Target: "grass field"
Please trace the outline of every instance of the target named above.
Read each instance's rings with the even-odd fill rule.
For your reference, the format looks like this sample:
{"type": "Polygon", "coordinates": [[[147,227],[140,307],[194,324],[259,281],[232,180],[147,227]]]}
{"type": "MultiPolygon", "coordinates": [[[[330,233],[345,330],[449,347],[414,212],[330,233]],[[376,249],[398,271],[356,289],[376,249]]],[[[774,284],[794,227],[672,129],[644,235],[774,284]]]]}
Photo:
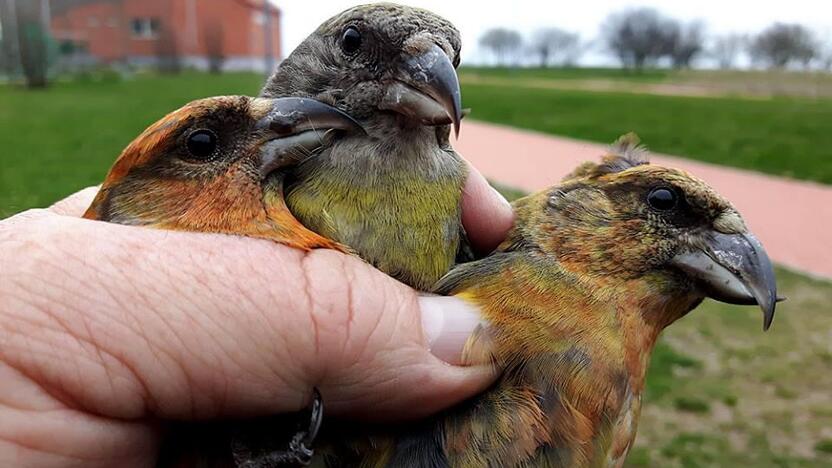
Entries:
{"type": "Polygon", "coordinates": [[[613,93],[474,84],[463,85],[463,104],[472,109],[471,118],[604,143],[609,143],[622,134],[635,130],[652,150],[720,164],[832,184],[832,160],[829,149],[832,145],[832,100],[776,99],[760,100],[666,96],[625,93],[613,93]]]}
{"type": "Polygon", "coordinates": [[[757,98],[779,97],[832,98],[832,73],[813,72],[757,70],[753,71],[743,70],[724,71],[720,70],[683,70],[649,69],[638,72],[613,68],[526,68],[462,67],[461,74],[463,81],[483,80],[487,81],[510,80],[514,83],[519,84],[577,89],[587,87],[596,89],[618,89],[631,92],[652,92],[660,94],[682,95],[689,94],[697,95],[738,96],[757,98]]]}
{"type": "MultiPolygon", "coordinates": [[[[832,466],[832,313],[832,285],[780,270],[779,283],[789,301],[780,305],[772,331],[762,334],[760,311],[708,302],[668,330],[654,353],[637,445],[628,462],[629,466],[696,467],[719,466],[832,466]]],[[[832,168],[828,150],[832,145],[832,103],[791,100],[762,101],[693,99],[465,85],[464,104],[475,109],[472,117],[605,142],[629,130],[636,130],[653,149],[743,167],[832,183],[832,168]]],[[[30,207],[45,206],[79,188],[98,183],[122,148],[146,126],[174,108],[195,98],[219,94],[256,94],[263,77],[249,74],[203,75],[187,74],[175,77],[139,76],[128,81],[62,82],[45,91],[31,92],[0,85],[0,218],[30,207]]]]}
{"type": "Polygon", "coordinates": [[[673,75],[673,71],[661,69],[650,69],[639,72],[616,68],[589,68],[585,67],[545,68],[532,67],[526,68],[492,67],[463,67],[459,70],[461,75],[475,75],[499,78],[524,79],[532,78],[537,79],[567,80],[604,79],[622,80],[634,82],[663,82],[673,75]]]}

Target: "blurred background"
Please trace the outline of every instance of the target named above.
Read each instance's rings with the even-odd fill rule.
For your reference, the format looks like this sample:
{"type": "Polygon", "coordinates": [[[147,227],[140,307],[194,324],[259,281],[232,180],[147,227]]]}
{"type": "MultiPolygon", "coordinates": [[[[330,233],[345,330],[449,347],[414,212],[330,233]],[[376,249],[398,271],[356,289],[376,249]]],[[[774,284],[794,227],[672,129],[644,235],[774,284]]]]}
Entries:
{"type": "MultiPolygon", "coordinates": [[[[413,0],[410,4],[434,10],[456,24],[463,36],[462,85],[464,106],[472,109],[456,147],[510,197],[551,184],[582,160],[596,158],[615,137],[634,130],[658,156],[657,162],[686,168],[714,185],[737,205],[778,264],[778,281],[786,297],[770,333],[761,333],[759,311],[709,302],[667,330],[654,353],[636,448],[628,459],[628,466],[832,466],[832,157],[832,7],[815,1],[772,2],[588,0],[573,3],[517,0],[506,3],[413,0]]],[[[190,100],[217,94],[257,94],[268,72],[325,19],[356,3],[347,1],[181,0],[0,0],[0,219],[29,208],[45,206],[78,189],[99,183],[122,148],[153,121],[190,100]]]]}

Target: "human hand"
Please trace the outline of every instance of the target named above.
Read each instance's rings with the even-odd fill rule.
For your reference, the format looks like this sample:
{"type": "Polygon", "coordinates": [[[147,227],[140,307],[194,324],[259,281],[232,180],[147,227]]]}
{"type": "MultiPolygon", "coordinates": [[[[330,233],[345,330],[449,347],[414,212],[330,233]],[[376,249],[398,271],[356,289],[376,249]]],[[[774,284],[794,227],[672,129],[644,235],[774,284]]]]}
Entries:
{"type": "MultiPolygon", "coordinates": [[[[424,297],[357,259],[331,251],[318,250],[306,253],[266,241],[220,235],[163,231],[77,219],[93,198],[96,189],[87,189],[45,210],[31,210],[0,222],[0,466],[145,466],[154,464],[159,449],[159,428],[166,421],[255,416],[294,411],[307,405],[313,386],[322,390],[328,414],[376,420],[400,420],[426,416],[483,390],[494,378],[491,368],[455,366],[466,338],[479,322],[477,313],[455,298],[424,297]]],[[[513,220],[509,206],[472,170],[464,198],[463,221],[476,249],[487,252],[501,240],[513,220]]]]}

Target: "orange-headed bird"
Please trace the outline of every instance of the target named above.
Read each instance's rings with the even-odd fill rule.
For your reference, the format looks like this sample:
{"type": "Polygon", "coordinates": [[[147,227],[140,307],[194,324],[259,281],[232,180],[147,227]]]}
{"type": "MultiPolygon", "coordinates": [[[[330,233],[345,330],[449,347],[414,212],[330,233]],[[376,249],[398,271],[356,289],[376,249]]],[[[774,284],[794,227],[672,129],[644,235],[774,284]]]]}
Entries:
{"type": "Polygon", "coordinates": [[[240,96],[222,96],[195,101],[169,114],[151,126],[127,146],[110,170],[99,192],[83,217],[129,225],[142,225],[165,229],[233,234],[273,240],[299,249],[328,248],[343,250],[342,246],[311,231],[298,222],[287,208],[283,196],[283,178],[285,170],[306,161],[332,140],[338,132],[362,132],[360,125],[345,113],[312,99],[292,98],[265,99],[240,96]]]}
{"type": "MultiPolygon", "coordinates": [[[[363,133],[361,125],[340,110],[312,99],[291,97],[271,99],[240,96],[222,96],[195,101],[169,114],[151,126],[128,145],[111,168],[98,194],[84,215],[88,219],[174,230],[231,234],[266,239],[304,250],[327,248],[348,252],[349,248],[309,230],[294,217],[286,206],[283,189],[287,171],[310,160],[342,134],[363,133]]],[[[221,424],[215,427],[182,427],[178,436],[167,443],[160,463],[181,466],[193,466],[218,453],[217,462],[224,456],[230,458],[234,431],[247,429],[244,422],[237,424],[221,424]],[[206,447],[208,440],[217,442],[225,448],[206,447]]],[[[298,446],[286,456],[306,453],[306,447],[298,446]]],[[[297,437],[305,436],[307,446],[315,435],[302,432],[297,437]]],[[[316,391],[313,408],[320,407],[320,397],[316,391]]]]}

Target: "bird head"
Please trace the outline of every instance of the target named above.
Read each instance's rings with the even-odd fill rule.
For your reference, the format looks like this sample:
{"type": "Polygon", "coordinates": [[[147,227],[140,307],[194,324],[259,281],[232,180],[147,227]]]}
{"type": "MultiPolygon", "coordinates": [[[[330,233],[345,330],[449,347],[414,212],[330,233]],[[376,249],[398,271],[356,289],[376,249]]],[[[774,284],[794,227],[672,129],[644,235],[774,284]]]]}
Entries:
{"type": "Polygon", "coordinates": [[[631,134],[618,140],[600,164],[587,163],[568,176],[561,185],[520,201],[517,206],[518,218],[525,221],[517,228],[541,250],[555,257],[564,268],[601,285],[644,279],[648,281],[659,296],[687,297],[685,314],[706,297],[729,303],[761,306],[764,316],[764,329],[768,329],[773,318],[777,298],[774,272],[766,252],[733,206],[706,183],[681,170],[649,165],[645,148],[638,145],[638,138],[631,134]]]}
{"type": "MultiPolygon", "coordinates": [[[[284,60],[261,92],[265,96],[310,96],[337,106],[360,120],[392,118],[403,128],[453,125],[457,133],[462,116],[460,88],[455,68],[460,63],[460,35],[451,23],[427,10],[386,3],[379,3],[351,8],[326,21],[284,60]]],[[[373,125],[365,125],[370,131],[373,125]]]]}
{"type": "Polygon", "coordinates": [[[311,99],[297,98],[264,99],[241,96],[223,96],[194,101],[169,114],[151,126],[127,146],[111,168],[98,194],[84,217],[125,224],[148,225],[199,231],[233,231],[247,221],[265,217],[266,199],[275,189],[270,176],[284,168],[299,163],[327,143],[335,132],[361,131],[361,126],[344,112],[311,99]]]}

